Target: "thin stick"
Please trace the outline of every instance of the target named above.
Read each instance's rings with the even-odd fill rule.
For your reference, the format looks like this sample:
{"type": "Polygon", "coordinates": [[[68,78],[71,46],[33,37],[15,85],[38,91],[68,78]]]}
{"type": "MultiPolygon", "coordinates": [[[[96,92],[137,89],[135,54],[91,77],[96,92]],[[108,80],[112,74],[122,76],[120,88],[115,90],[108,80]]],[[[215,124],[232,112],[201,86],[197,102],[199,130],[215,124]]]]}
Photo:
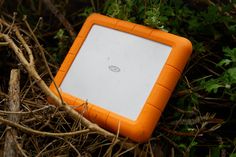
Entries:
{"type": "Polygon", "coordinates": [[[29,58],[29,64],[32,66],[34,66],[34,60],[32,52],[28,45],[27,43],[26,45],[26,42],[20,34],[19,30],[18,29],[14,29],[14,30],[16,34],[16,35],[22,44],[25,48],[28,54],[29,58]]]}
{"type": "Polygon", "coordinates": [[[163,135],[162,137],[161,135],[161,137],[171,144],[175,149],[183,155],[184,155],[184,153],[179,147],[176,143],[167,137],[163,135]]]}
{"type": "Polygon", "coordinates": [[[8,42],[0,42],[0,46],[8,46],[8,42]]]}
{"type": "Polygon", "coordinates": [[[16,114],[25,115],[35,113],[40,111],[45,110],[51,107],[55,107],[53,106],[44,106],[44,107],[30,111],[26,112],[18,111],[4,111],[0,110],[0,115],[14,114],[15,116],[16,114]]]}
{"type": "Polygon", "coordinates": [[[54,140],[51,142],[42,149],[35,157],[39,157],[43,155],[41,154],[50,146],[54,143],[58,141],[59,140],[54,140]]]}
{"type": "Polygon", "coordinates": [[[63,25],[69,33],[72,38],[75,38],[76,34],[74,29],[67,19],[66,19],[64,15],[60,13],[60,11],[55,7],[51,1],[52,0],[43,0],[43,1],[46,6],[47,7],[48,7],[50,11],[54,14],[63,25]]]}
{"type": "Polygon", "coordinates": [[[1,8],[4,2],[4,0],[0,0],[0,8],[1,8]]]}
{"type": "Polygon", "coordinates": [[[1,122],[12,127],[14,127],[22,131],[30,134],[34,134],[42,136],[46,136],[57,137],[74,136],[80,134],[89,132],[89,129],[86,129],[72,132],[58,133],[53,133],[40,131],[29,128],[21,125],[12,121],[5,119],[1,117],[0,118],[0,122],[1,122]]]}
{"type": "MultiPolygon", "coordinates": [[[[194,137],[196,134],[196,132],[179,132],[171,129],[171,130],[167,128],[160,126],[160,129],[170,134],[177,136],[187,136],[194,137]]],[[[201,136],[201,134],[198,135],[201,136]]]]}
{"type": "MultiPolygon", "coordinates": [[[[9,84],[9,101],[8,106],[10,111],[19,111],[20,109],[20,73],[19,69],[12,69],[11,72],[9,84]]],[[[17,130],[13,128],[9,128],[9,126],[6,128],[8,129],[5,136],[4,155],[2,156],[7,157],[18,156],[18,153],[16,148],[16,144],[14,140],[17,136],[17,130]]],[[[9,121],[13,121],[16,125],[18,123],[20,119],[19,115],[13,114],[9,114],[8,117],[9,121]]]]}
{"type": "Polygon", "coordinates": [[[95,0],[90,0],[93,10],[96,12],[96,7],[94,1],[95,0]]]}
{"type": "Polygon", "coordinates": [[[63,100],[62,98],[59,90],[58,87],[55,82],[52,74],[48,64],[45,56],[43,47],[42,47],[34,33],[29,24],[26,18],[26,15],[23,19],[23,20],[25,23],[27,27],[30,32],[30,33],[38,46],[39,49],[44,62],[47,70],[49,74],[50,78],[51,78],[54,85],[55,86],[59,96],[63,104],[63,100]]]}
{"type": "Polygon", "coordinates": [[[27,156],[24,152],[24,151],[21,147],[20,145],[14,137],[14,142],[16,143],[16,147],[19,151],[20,153],[23,157],[27,157],[27,156]]]}
{"type": "Polygon", "coordinates": [[[13,19],[12,17],[13,20],[11,24],[7,33],[8,35],[11,31],[13,26],[14,26],[16,18],[17,13],[15,11],[13,14],[13,19]]]}
{"type": "Polygon", "coordinates": [[[45,94],[46,96],[51,98],[51,99],[55,104],[56,105],[64,110],[76,120],[81,120],[82,123],[90,129],[90,130],[95,131],[104,136],[109,138],[113,139],[116,135],[107,131],[100,127],[98,125],[91,122],[84,117],[72,108],[67,104],[66,103],[62,103],[61,99],[56,96],[49,88],[46,84],[41,78],[35,69],[26,59],[22,51],[18,48],[14,42],[8,35],[4,34],[2,34],[4,39],[9,43],[9,47],[13,50],[18,58],[22,64],[26,69],[31,77],[32,77],[36,80],[37,84],[45,94]]]}

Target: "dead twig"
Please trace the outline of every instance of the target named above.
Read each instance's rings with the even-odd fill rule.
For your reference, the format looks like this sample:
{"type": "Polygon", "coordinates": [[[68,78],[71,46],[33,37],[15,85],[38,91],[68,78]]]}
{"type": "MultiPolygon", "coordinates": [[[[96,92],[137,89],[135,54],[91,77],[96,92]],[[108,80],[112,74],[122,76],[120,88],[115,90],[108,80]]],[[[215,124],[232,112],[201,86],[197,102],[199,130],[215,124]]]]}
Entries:
{"type": "Polygon", "coordinates": [[[20,154],[24,157],[28,157],[25,153],[23,149],[22,149],[20,144],[19,144],[15,138],[14,137],[15,144],[16,142],[16,147],[19,151],[20,154]]]}
{"type": "Polygon", "coordinates": [[[177,111],[177,112],[188,115],[197,115],[199,112],[195,107],[191,110],[190,111],[186,111],[177,107],[173,105],[170,105],[170,107],[177,111]]]}
{"type": "Polygon", "coordinates": [[[184,153],[179,147],[176,143],[167,137],[163,135],[164,136],[160,136],[169,143],[179,152],[183,155],[184,155],[184,153]]]}
{"type": "Polygon", "coordinates": [[[14,29],[15,33],[17,37],[25,48],[28,54],[29,58],[29,64],[30,66],[34,66],[34,60],[32,52],[28,45],[21,35],[18,29],[14,29]]]}
{"type": "MultiPolygon", "coordinates": [[[[185,136],[188,137],[186,136],[194,137],[196,134],[196,132],[181,132],[173,130],[160,126],[160,129],[170,134],[177,136],[185,136]]],[[[201,136],[201,134],[197,135],[200,136],[201,136]]]]}
{"type": "Polygon", "coordinates": [[[62,102],[63,103],[64,103],[58,88],[55,82],[52,74],[48,64],[45,56],[43,47],[42,47],[34,33],[29,24],[26,18],[26,15],[23,19],[23,20],[25,23],[27,27],[30,32],[30,33],[35,41],[38,47],[44,62],[48,72],[51,78],[54,85],[55,86],[59,96],[62,102]]]}
{"type": "Polygon", "coordinates": [[[208,114],[210,113],[205,113],[207,114],[203,116],[197,116],[196,118],[190,119],[192,118],[187,119],[183,119],[176,121],[171,122],[170,124],[172,125],[176,125],[177,122],[179,126],[180,125],[195,125],[203,122],[210,121],[215,117],[214,113],[213,115],[208,114]]]}
{"type": "MultiPolygon", "coordinates": [[[[25,68],[28,72],[31,77],[35,80],[37,84],[45,94],[46,96],[51,98],[51,99],[55,104],[56,105],[64,110],[76,120],[80,121],[90,130],[95,131],[104,136],[108,138],[112,139],[117,136],[105,130],[98,126],[98,125],[91,122],[84,117],[72,108],[67,104],[65,103],[52,92],[47,85],[42,79],[38,73],[37,72],[31,59],[30,58],[30,62],[26,59],[22,51],[9,36],[9,35],[0,33],[0,36],[3,36],[4,40],[9,43],[9,47],[13,50],[20,61],[21,63],[25,68]]],[[[17,37],[21,42],[22,38],[22,37],[18,30],[19,29],[15,26],[14,25],[14,30],[17,37]]],[[[29,56],[31,53],[27,48],[26,50],[29,56]]],[[[23,41],[22,45],[24,43],[23,41]]],[[[1,23],[1,19],[0,21],[1,23]]]]}
{"type": "Polygon", "coordinates": [[[60,11],[55,7],[51,1],[52,0],[43,0],[43,1],[45,5],[46,6],[48,7],[50,11],[54,14],[63,25],[69,33],[72,38],[75,38],[76,34],[74,29],[67,19],[66,19],[64,15],[60,13],[60,11]]]}
{"type": "Polygon", "coordinates": [[[1,8],[4,2],[4,0],[0,0],[0,8],[1,8]]]}
{"type": "MultiPolygon", "coordinates": [[[[10,111],[19,111],[20,109],[20,73],[19,69],[13,69],[11,72],[10,76],[9,87],[9,98],[8,107],[10,111]]],[[[16,144],[14,138],[18,137],[17,136],[17,130],[8,126],[7,129],[7,131],[5,136],[4,155],[2,156],[7,157],[18,156],[18,151],[17,153],[16,144]]],[[[13,121],[16,125],[18,123],[20,119],[19,115],[13,114],[9,114],[8,117],[9,121],[13,121]]]]}
{"type": "Polygon", "coordinates": [[[39,112],[43,110],[49,109],[49,108],[53,106],[44,106],[44,107],[30,111],[26,112],[18,111],[4,111],[0,110],[0,115],[6,115],[11,114],[18,115],[16,114],[22,115],[26,115],[34,113],[39,112]]]}
{"type": "Polygon", "coordinates": [[[56,140],[55,140],[51,142],[42,149],[36,156],[37,157],[43,156],[42,155],[42,153],[50,146],[54,143],[58,141],[56,140]]]}
{"type": "Polygon", "coordinates": [[[0,118],[0,122],[1,122],[12,127],[14,127],[22,131],[27,133],[34,134],[42,136],[60,137],[70,136],[74,136],[80,134],[89,132],[91,130],[87,129],[72,132],[58,133],[53,133],[40,131],[29,128],[21,125],[12,121],[5,119],[1,117],[0,118]]]}
{"type": "Polygon", "coordinates": [[[0,42],[0,46],[8,46],[8,42],[0,42]]]}

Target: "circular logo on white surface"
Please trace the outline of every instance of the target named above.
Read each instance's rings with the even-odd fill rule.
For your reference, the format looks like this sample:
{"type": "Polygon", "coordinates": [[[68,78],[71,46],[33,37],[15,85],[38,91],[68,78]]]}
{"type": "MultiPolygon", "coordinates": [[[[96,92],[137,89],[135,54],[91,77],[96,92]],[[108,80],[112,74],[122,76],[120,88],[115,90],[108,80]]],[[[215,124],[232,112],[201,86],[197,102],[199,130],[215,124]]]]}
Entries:
{"type": "Polygon", "coordinates": [[[113,72],[120,72],[120,68],[117,66],[111,65],[107,67],[109,68],[109,70],[113,72]]]}

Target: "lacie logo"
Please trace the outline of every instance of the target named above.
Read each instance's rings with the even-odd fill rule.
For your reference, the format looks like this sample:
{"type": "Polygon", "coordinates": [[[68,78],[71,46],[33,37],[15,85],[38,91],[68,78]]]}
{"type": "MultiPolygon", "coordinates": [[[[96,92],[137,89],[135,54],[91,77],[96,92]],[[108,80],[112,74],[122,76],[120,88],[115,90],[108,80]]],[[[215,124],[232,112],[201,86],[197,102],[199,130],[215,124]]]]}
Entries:
{"type": "Polygon", "coordinates": [[[108,66],[109,70],[113,72],[120,72],[120,68],[116,66],[112,65],[108,66]]]}

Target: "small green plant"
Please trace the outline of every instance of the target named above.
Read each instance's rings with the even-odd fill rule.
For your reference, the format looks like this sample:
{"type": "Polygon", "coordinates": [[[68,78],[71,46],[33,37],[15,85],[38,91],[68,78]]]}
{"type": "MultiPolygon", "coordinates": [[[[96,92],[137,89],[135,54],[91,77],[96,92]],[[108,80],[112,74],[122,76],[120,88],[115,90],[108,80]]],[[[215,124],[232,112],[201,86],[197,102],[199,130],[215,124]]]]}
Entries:
{"type": "Polygon", "coordinates": [[[144,23],[149,26],[160,29],[164,30],[164,26],[165,22],[169,19],[165,16],[160,16],[162,15],[160,11],[161,4],[159,5],[155,5],[150,8],[145,12],[145,16],[144,23]]]}
{"type": "Polygon", "coordinates": [[[135,18],[133,17],[132,16],[133,9],[135,2],[134,0],[129,0],[125,1],[119,0],[108,0],[105,4],[105,6],[103,12],[104,12],[109,16],[125,20],[130,21],[135,21],[135,18]]]}
{"type": "Polygon", "coordinates": [[[222,89],[223,91],[222,93],[225,95],[229,95],[231,101],[235,101],[236,99],[236,48],[231,49],[228,47],[224,48],[223,49],[224,55],[225,57],[215,66],[218,66],[225,70],[223,72],[219,77],[206,80],[208,81],[204,80],[201,83],[202,87],[208,92],[211,93],[215,93],[215,94],[219,92],[219,89],[222,89]]]}
{"type": "Polygon", "coordinates": [[[59,29],[54,37],[57,41],[57,46],[51,49],[52,53],[53,51],[52,57],[54,58],[54,62],[60,62],[63,58],[68,50],[69,46],[71,45],[70,43],[69,36],[66,34],[64,29],[59,29]]]}

